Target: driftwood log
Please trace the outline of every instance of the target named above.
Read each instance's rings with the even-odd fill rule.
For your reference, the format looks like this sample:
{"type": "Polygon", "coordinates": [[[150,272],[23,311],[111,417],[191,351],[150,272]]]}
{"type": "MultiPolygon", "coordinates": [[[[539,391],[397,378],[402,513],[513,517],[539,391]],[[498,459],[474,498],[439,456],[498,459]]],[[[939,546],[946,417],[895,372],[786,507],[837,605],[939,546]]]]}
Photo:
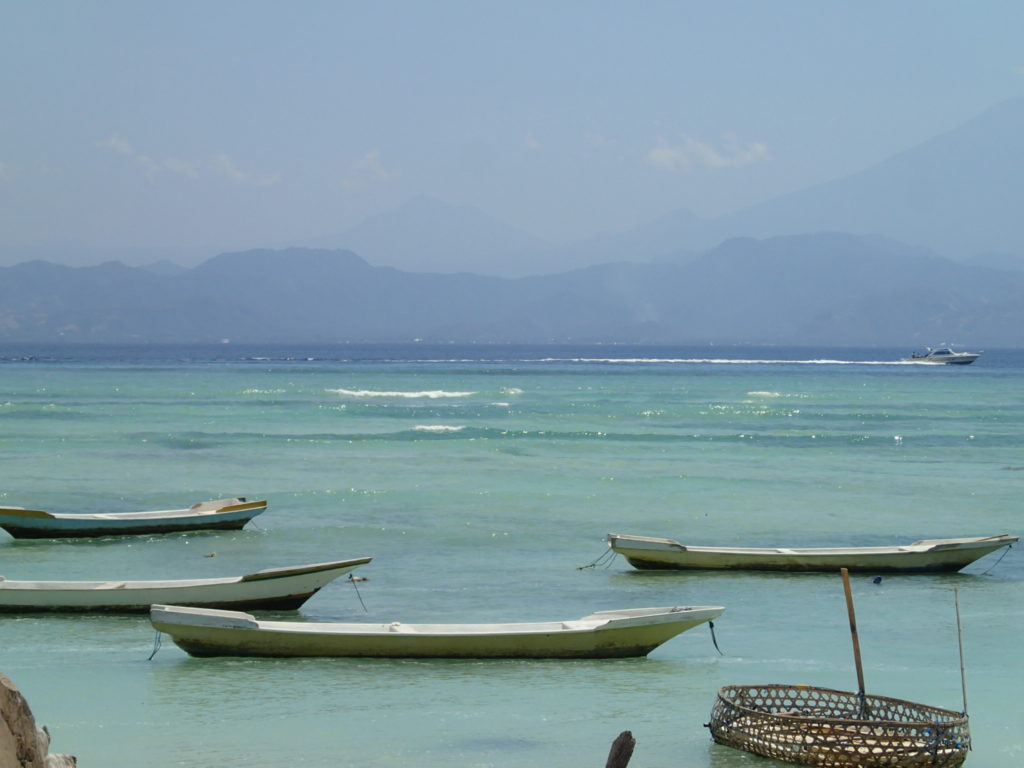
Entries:
{"type": "Polygon", "coordinates": [[[45,727],[38,727],[27,702],[16,686],[6,676],[0,675],[0,768],[72,768],[77,765],[76,758],[72,756],[48,753],[50,739],[49,734],[45,727]]]}
{"type": "Polygon", "coordinates": [[[626,768],[632,755],[636,743],[630,731],[624,731],[616,738],[611,747],[605,768],[626,768]]]}

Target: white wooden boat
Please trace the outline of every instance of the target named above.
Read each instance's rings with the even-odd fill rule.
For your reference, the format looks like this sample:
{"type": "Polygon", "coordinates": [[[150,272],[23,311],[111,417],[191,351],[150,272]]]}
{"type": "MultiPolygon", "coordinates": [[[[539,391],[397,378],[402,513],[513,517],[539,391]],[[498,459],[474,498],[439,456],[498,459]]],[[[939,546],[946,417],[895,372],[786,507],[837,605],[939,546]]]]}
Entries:
{"type": "Polygon", "coordinates": [[[236,577],[157,581],[14,581],[0,577],[0,612],[58,611],[90,611],[145,612],[152,604],[170,601],[197,606],[228,608],[250,608],[286,610],[296,609],[329,582],[371,561],[368,556],[354,559],[264,570],[236,577]]]}
{"type": "Polygon", "coordinates": [[[881,573],[890,572],[926,572],[957,571],[983,556],[1016,542],[1019,537],[1006,534],[988,537],[921,540],[903,546],[827,548],[738,548],[683,545],[671,539],[609,534],[607,539],[610,549],[624,556],[637,569],[730,569],[794,571],[837,571],[844,566],[850,571],[881,573]]]}
{"type": "Polygon", "coordinates": [[[240,529],[253,518],[267,510],[267,501],[248,502],[242,497],[201,502],[184,509],[120,513],[86,514],[66,514],[14,507],[0,507],[0,527],[16,538],[74,538],[140,534],[154,534],[184,531],[240,529]]]}
{"type": "Polygon", "coordinates": [[[359,657],[478,658],[600,658],[644,656],[669,639],[697,625],[713,620],[723,612],[723,607],[667,607],[601,611],[577,620],[534,623],[465,624],[339,623],[260,621],[245,613],[168,605],[154,605],[149,616],[155,629],[168,634],[177,645],[193,656],[359,657]]]}

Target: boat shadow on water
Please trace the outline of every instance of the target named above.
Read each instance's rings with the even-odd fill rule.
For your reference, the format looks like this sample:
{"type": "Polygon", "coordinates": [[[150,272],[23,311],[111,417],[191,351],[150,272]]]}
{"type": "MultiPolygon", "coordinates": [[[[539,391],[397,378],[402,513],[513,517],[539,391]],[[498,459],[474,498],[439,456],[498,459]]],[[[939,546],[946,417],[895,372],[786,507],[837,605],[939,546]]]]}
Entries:
{"type": "MultiPolygon", "coordinates": [[[[294,695],[297,700],[308,701],[310,697],[322,697],[326,701],[337,699],[337,686],[341,683],[354,689],[373,688],[381,697],[404,700],[436,696],[438,691],[451,691],[462,685],[474,686],[485,680],[488,687],[506,684],[516,689],[553,692],[578,690],[582,696],[609,677],[627,677],[655,693],[672,696],[680,676],[701,675],[707,660],[650,658],[590,659],[570,660],[550,659],[419,659],[338,657],[277,658],[235,657],[195,658],[171,649],[165,639],[162,649],[150,660],[148,675],[153,680],[152,695],[156,703],[165,698],[168,702],[188,703],[200,711],[216,691],[233,689],[244,679],[244,686],[271,687],[283,691],[297,685],[294,695]]],[[[139,645],[138,660],[145,661],[152,648],[139,645]]]]}

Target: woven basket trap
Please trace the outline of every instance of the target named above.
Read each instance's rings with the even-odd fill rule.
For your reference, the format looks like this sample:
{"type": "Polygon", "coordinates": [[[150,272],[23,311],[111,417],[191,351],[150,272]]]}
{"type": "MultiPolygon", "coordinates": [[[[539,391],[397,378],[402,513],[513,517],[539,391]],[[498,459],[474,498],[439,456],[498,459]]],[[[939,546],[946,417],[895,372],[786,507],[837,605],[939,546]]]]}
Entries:
{"type": "Polygon", "coordinates": [[[798,764],[827,768],[955,768],[963,763],[970,746],[968,719],[964,714],[893,698],[874,696],[801,685],[760,685],[756,686],[726,686],[719,690],[708,724],[715,742],[765,756],[798,764]]]}

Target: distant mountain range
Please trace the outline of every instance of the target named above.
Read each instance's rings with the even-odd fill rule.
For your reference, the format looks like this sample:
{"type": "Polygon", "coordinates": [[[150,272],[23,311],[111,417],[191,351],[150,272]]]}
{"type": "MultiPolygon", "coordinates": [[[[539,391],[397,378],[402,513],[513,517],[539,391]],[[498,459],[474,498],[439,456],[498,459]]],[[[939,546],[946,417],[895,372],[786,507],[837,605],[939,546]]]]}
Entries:
{"type": "Polygon", "coordinates": [[[891,157],[859,173],[785,195],[719,218],[703,219],[686,210],[676,211],[628,232],[597,236],[564,246],[546,244],[528,234],[497,222],[476,208],[451,206],[421,197],[385,215],[371,218],[349,231],[302,244],[309,246],[351,249],[376,265],[431,272],[467,272],[513,277],[555,273],[612,261],[649,261],[702,252],[732,237],[759,238],[821,232],[843,232],[861,235],[875,234],[923,247],[959,261],[984,256],[990,260],[1024,262],[1024,219],[1016,209],[1024,194],[1024,98],[998,104],[962,126],[891,157]]]}
{"type": "MultiPolygon", "coordinates": [[[[348,231],[282,244],[313,249],[351,250],[373,265],[423,273],[465,273],[512,278],[554,274],[612,262],[646,262],[694,258],[729,239],[741,237],[765,238],[823,232],[875,235],[926,248],[950,259],[1005,269],[1024,270],[1024,219],[1017,211],[1018,200],[1024,199],[1024,98],[998,104],[959,127],[884,160],[856,174],[804,189],[716,218],[702,218],[682,208],[629,231],[596,235],[574,243],[556,245],[497,220],[475,207],[450,205],[422,195],[388,212],[368,218],[348,231]]],[[[182,269],[172,262],[196,264],[203,258],[195,249],[174,251],[167,248],[77,249],[73,255],[59,249],[0,246],[4,264],[16,259],[84,263],[117,260],[138,264],[153,261],[152,270],[166,275],[182,269]]]]}
{"type": "Polygon", "coordinates": [[[370,217],[344,233],[313,239],[300,244],[307,247],[352,250],[376,265],[389,266],[408,271],[452,273],[460,272],[485,273],[500,276],[523,276],[561,270],[561,266],[550,270],[552,248],[539,238],[496,220],[474,207],[450,205],[426,196],[419,196],[399,207],[380,215],[370,217]]]}
{"type": "Polygon", "coordinates": [[[565,342],[802,344],[863,346],[930,345],[946,342],[993,347],[1024,347],[1024,272],[951,261],[928,250],[875,236],[812,234],[763,239],[733,238],[703,253],[644,263],[616,262],[550,275],[513,279],[466,274],[418,273],[371,265],[351,251],[296,249],[221,254],[190,270],[131,268],[116,262],[78,269],[37,261],[0,269],[0,341],[185,342],[227,339],[242,342],[380,342],[384,341],[561,343],[565,342]]]}
{"type": "Polygon", "coordinates": [[[189,270],[164,260],[143,268],[113,262],[78,269],[38,260],[0,269],[0,340],[37,341],[344,341],[716,343],[863,345],[931,345],[948,342],[982,346],[1024,347],[1024,220],[1015,209],[1024,192],[1024,99],[999,104],[966,124],[852,176],[778,198],[718,219],[702,219],[683,209],[635,230],[561,247],[551,246],[468,207],[456,208],[424,197],[315,245],[327,246],[221,254],[189,270]]]}
{"type": "Polygon", "coordinates": [[[854,175],[774,199],[695,228],[688,247],[708,247],[727,237],[748,236],[763,238],[776,235],[826,231],[838,231],[856,234],[877,234],[930,249],[959,260],[985,253],[1024,255],[1024,220],[1017,211],[1024,187],[1024,98],[1001,103],[956,129],[896,155],[854,175]]]}

